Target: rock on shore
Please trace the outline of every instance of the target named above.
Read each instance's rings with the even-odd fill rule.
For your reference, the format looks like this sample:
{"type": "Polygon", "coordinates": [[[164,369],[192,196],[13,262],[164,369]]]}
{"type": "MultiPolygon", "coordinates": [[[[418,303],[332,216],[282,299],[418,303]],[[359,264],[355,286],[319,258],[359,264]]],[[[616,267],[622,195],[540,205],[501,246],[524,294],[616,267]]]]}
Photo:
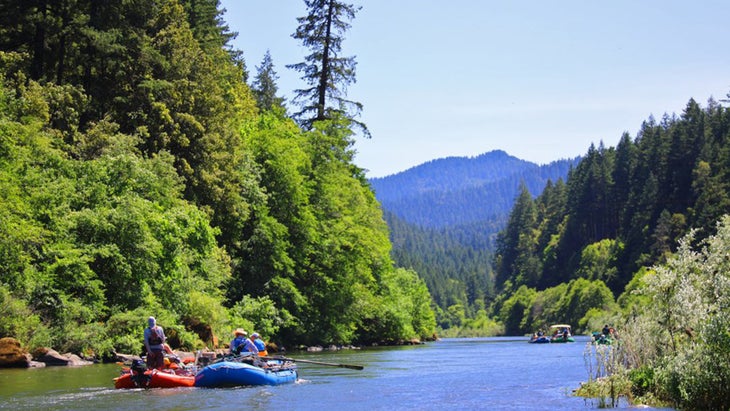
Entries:
{"type": "Polygon", "coordinates": [[[36,362],[32,360],[32,356],[23,350],[20,344],[15,338],[5,337],[0,339],[0,368],[21,368],[44,367],[45,363],[36,362]]]}
{"type": "Polygon", "coordinates": [[[70,353],[60,354],[53,349],[43,348],[36,350],[33,355],[25,351],[21,346],[20,342],[13,338],[7,337],[0,339],[0,368],[30,368],[50,366],[77,366],[94,364],[93,362],[84,360],[78,356],[70,353]]]}
{"type": "Polygon", "coordinates": [[[85,360],[74,354],[69,353],[61,354],[52,349],[45,348],[35,352],[34,356],[36,361],[41,362],[49,366],[75,366],[90,365],[94,362],[85,360]]]}

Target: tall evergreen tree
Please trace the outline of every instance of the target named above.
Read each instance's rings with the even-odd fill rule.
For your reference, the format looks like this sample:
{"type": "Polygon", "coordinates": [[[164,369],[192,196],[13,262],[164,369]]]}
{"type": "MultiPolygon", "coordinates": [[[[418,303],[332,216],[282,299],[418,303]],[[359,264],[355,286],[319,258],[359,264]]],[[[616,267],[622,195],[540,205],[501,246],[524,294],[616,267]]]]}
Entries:
{"type": "Polygon", "coordinates": [[[565,223],[567,212],[567,187],[564,181],[561,179],[554,184],[549,181],[544,190],[537,200],[538,208],[539,234],[537,250],[543,254],[542,259],[542,272],[537,284],[538,289],[545,289],[552,283],[551,276],[547,273],[555,273],[561,271],[555,268],[555,254],[557,242],[562,234],[565,223]]]}
{"type": "Polygon", "coordinates": [[[279,77],[275,71],[271,55],[269,50],[267,50],[260,66],[256,66],[257,72],[252,85],[252,90],[256,99],[258,107],[262,110],[267,111],[278,111],[285,112],[284,103],[285,99],[277,96],[278,87],[276,83],[279,77]]]}
{"type": "Polygon", "coordinates": [[[536,226],[537,212],[535,201],[523,182],[520,187],[520,193],[516,200],[506,228],[498,235],[497,242],[496,281],[498,286],[502,286],[507,279],[514,279],[516,287],[523,284],[534,282],[538,269],[534,253],[537,240],[534,231],[536,226]]]}
{"type": "Polygon", "coordinates": [[[286,66],[303,73],[302,78],[309,87],[295,90],[296,94],[294,102],[300,104],[301,110],[293,115],[305,128],[311,129],[314,122],[341,117],[347,119],[369,137],[370,133],[365,124],[355,119],[363,109],[361,103],[346,99],[347,86],[356,81],[355,72],[356,62],[354,56],[348,57],[340,56],[345,32],[351,27],[350,22],[361,8],[336,0],[305,0],[309,15],[297,19],[300,25],[291,37],[302,41],[303,45],[311,50],[311,54],[305,57],[306,61],[286,66]]]}
{"type": "Polygon", "coordinates": [[[83,42],[83,27],[88,19],[89,0],[59,0],[55,1],[43,0],[5,0],[0,5],[0,50],[25,52],[28,56],[27,64],[30,79],[42,81],[52,81],[58,84],[66,83],[66,76],[75,69],[79,54],[77,49],[83,42]]]}
{"type": "Polygon", "coordinates": [[[237,36],[237,33],[231,32],[229,27],[224,21],[222,17],[226,9],[220,9],[220,0],[179,0],[186,12],[187,20],[195,38],[199,43],[203,49],[209,50],[229,47],[228,43],[237,36]]]}
{"type": "Polygon", "coordinates": [[[636,168],[638,154],[636,146],[632,141],[628,133],[624,133],[616,149],[616,153],[615,164],[612,173],[613,185],[613,189],[610,195],[618,209],[614,210],[619,214],[615,216],[617,227],[625,227],[624,220],[625,207],[630,193],[630,185],[632,174],[636,168]]]}

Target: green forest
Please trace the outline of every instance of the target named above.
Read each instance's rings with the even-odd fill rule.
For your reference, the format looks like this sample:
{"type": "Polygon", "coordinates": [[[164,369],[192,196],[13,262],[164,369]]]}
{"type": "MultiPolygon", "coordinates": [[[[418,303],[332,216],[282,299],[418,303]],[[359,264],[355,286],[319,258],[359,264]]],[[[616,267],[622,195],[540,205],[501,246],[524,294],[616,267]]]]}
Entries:
{"type": "Polygon", "coordinates": [[[269,54],[257,65],[229,44],[233,38],[218,0],[5,0],[0,15],[0,285],[0,337],[15,337],[25,348],[48,347],[101,359],[120,353],[140,353],[146,317],[155,315],[174,348],[190,350],[226,344],[235,328],[253,329],[280,346],[397,343],[443,335],[525,335],[556,322],[572,324],[576,332],[589,333],[611,323],[621,338],[610,352],[601,354],[604,367],[581,388],[580,395],[606,397],[623,395],[646,402],[664,402],[683,409],[729,409],[730,367],[730,110],[711,98],[704,108],[691,98],[681,114],[646,120],[635,137],[624,134],[616,147],[592,146],[564,180],[550,181],[537,197],[523,184],[494,246],[473,236],[475,230],[494,230],[494,224],[447,230],[409,227],[381,208],[362,169],[354,164],[354,139],[372,137],[360,117],[363,105],[347,98],[346,87],[355,81],[355,59],[341,55],[341,45],[360,8],[340,1],[304,1],[308,13],[292,23],[292,36],[311,52],[302,62],[286,66],[301,73],[302,84],[290,106],[278,94],[274,58],[269,54]],[[389,224],[416,240],[395,253],[389,224]]]}
{"type": "Polygon", "coordinates": [[[680,409],[729,410],[730,386],[730,269],[730,216],[730,111],[712,98],[704,108],[691,98],[680,115],[665,115],[660,122],[650,117],[634,138],[625,133],[616,147],[591,146],[579,165],[569,173],[567,180],[550,184],[535,199],[524,186],[516,201],[504,230],[498,235],[494,265],[496,286],[501,292],[492,303],[490,313],[501,322],[507,335],[531,333],[555,322],[567,322],[586,334],[600,329],[605,323],[616,327],[620,340],[613,350],[597,350],[598,371],[580,391],[582,396],[612,398],[623,396],[645,402],[668,403],[680,409]]]}
{"type": "MultiPolygon", "coordinates": [[[[620,296],[638,273],[654,265],[665,263],[677,250],[681,238],[695,228],[698,242],[716,233],[716,223],[730,211],[730,181],[727,174],[730,166],[730,112],[712,99],[704,109],[691,99],[680,116],[665,115],[659,124],[652,118],[644,122],[635,139],[624,133],[617,147],[591,146],[581,162],[569,174],[566,182],[551,183],[534,199],[524,186],[510,214],[508,223],[497,239],[495,266],[496,283],[504,290],[515,295],[526,295],[527,290],[543,291],[578,282],[591,282],[596,289],[593,293],[598,302],[603,297],[620,296]]],[[[519,326],[507,328],[508,334],[531,332],[537,324],[533,320],[544,316],[532,309],[532,317],[515,318],[509,322],[519,326]]],[[[576,324],[582,318],[569,318],[576,324]]]]}
{"type": "Polygon", "coordinates": [[[415,272],[395,267],[390,255],[391,246],[382,212],[361,170],[353,162],[353,142],[358,133],[367,137],[367,127],[358,120],[359,103],[347,100],[342,88],[354,80],[353,60],[338,54],[343,32],[359,9],[340,2],[306,2],[309,14],[292,23],[292,32],[312,53],[297,69],[303,73],[298,113],[290,116],[277,93],[276,72],[270,54],[250,74],[241,52],[228,45],[235,34],[229,30],[217,0],[94,1],[90,0],[36,1],[12,0],[2,3],[0,31],[0,311],[0,337],[14,337],[28,349],[45,346],[101,359],[115,352],[140,353],[145,319],[152,314],[165,329],[172,348],[193,349],[227,344],[235,327],[253,330],[280,346],[389,343],[433,337],[436,324],[427,287],[415,272]],[[315,35],[323,27],[331,27],[329,39],[315,35]],[[322,59],[327,59],[326,70],[314,70],[322,59]]]}
{"type": "Polygon", "coordinates": [[[522,181],[532,195],[538,195],[550,181],[563,180],[581,158],[557,160],[543,166],[518,159],[499,149],[473,157],[452,157],[431,161],[391,176],[369,180],[383,209],[393,247],[391,255],[398,266],[414,269],[426,283],[433,299],[439,335],[445,337],[458,336],[463,337],[501,334],[503,328],[489,316],[487,309],[495,296],[495,284],[492,263],[495,239],[504,226],[522,181]]]}

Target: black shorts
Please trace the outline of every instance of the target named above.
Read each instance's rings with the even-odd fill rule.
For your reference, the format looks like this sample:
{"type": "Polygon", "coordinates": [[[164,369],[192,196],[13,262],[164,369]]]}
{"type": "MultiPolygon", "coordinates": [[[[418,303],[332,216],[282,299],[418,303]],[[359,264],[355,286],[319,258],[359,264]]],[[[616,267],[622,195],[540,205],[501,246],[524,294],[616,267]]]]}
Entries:
{"type": "Polygon", "coordinates": [[[160,369],[164,367],[164,350],[152,350],[147,356],[146,362],[149,369],[160,369]]]}

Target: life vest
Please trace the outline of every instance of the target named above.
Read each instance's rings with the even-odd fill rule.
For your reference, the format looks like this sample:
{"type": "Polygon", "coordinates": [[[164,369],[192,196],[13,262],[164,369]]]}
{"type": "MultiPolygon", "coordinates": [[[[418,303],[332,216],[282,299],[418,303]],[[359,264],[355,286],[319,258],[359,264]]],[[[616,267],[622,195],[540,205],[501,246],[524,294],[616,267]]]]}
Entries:
{"type": "Polygon", "coordinates": [[[265,343],[261,340],[257,338],[258,339],[254,339],[253,342],[256,347],[259,351],[259,352],[267,350],[266,349],[265,343]]]}
{"type": "Polygon", "coordinates": [[[160,331],[159,333],[159,329],[156,325],[154,328],[151,328],[151,332],[149,337],[148,342],[150,346],[163,344],[163,340],[160,331]]]}

